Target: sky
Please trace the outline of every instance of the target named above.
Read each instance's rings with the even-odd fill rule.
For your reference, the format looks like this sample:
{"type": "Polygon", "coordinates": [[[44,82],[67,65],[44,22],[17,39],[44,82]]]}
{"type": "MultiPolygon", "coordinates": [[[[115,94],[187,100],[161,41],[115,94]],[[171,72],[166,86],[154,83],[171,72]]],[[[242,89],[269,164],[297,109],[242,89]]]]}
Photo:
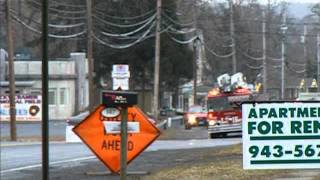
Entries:
{"type": "MultiPolygon", "coordinates": [[[[271,2],[280,2],[284,1],[290,3],[319,3],[319,0],[271,0],[271,2]]],[[[259,0],[259,2],[261,1],[261,3],[267,3],[268,1],[269,0],[259,0]]]]}
{"type": "MultiPolygon", "coordinates": [[[[319,0],[271,0],[271,3],[279,3],[283,1],[290,3],[319,3],[319,0]]],[[[258,0],[258,2],[261,2],[263,4],[267,4],[268,2],[268,0],[258,0]]],[[[216,2],[221,2],[225,1],[225,2],[228,0],[212,0],[216,2]]],[[[213,1],[211,0],[206,0],[209,1],[213,1]]],[[[238,0],[234,0],[232,1],[236,1],[238,0]]]]}
{"type": "MultiPolygon", "coordinates": [[[[284,1],[285,2],[289,3],[289,13],[297,18],[301,18],[303,17],[311,14],[310,7],[312,4],[319,3],[320,1],[320,0],[270,0],[271,3],[276,3],[278,4],[284,1]]],[[[206,1],[210,1],[214,3],[225,2],[225,3],[229,1],[227,0],[208,0],[206,1]]],[[[268,0],[258,0],[259,3],[263,4],[267,4],[268,2],[268,0]]],[[[235,2],[238,0],[232,0],[235,2]]]]}

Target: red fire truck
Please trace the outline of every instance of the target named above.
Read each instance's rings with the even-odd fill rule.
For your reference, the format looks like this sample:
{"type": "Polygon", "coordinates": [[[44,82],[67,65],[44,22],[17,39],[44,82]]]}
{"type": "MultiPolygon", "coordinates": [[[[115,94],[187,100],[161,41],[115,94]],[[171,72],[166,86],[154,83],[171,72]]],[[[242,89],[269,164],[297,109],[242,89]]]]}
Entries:
{"type": "Polygon", "coordinates": [[[207,101],[208,115],[207,113],[208,127],[208,134],[209,138],[214,138],[220,136],[225,136],[229,133],[241,132],[242,130],[241,121],[242,123],[241,104],[242,102],[252,100],[252,92],[248,88],[238,87],[232,88],[228,88],[214,88],[208,92],[207,101]]]}

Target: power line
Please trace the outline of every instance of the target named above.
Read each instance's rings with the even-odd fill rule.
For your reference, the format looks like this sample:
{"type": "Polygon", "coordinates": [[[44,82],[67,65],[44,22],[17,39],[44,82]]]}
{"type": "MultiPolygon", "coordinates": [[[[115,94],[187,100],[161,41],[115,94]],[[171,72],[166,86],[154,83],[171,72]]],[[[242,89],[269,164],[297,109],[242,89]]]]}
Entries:
{"type": "Polygon", "coordinates": [[[165,13],[164,12],[160,14],[164,15],[162,16],[164,17],[168,20],[172,22],[174,24],[180,26],[193,26],[195,22],[181,23],[173,19],[165,13]]]}
{"type": "Polygon", "coordinates": [[[194,40],[198,38],[198,36],[197,35],[192,37],[187,40],[180,40],[174,37],[169,33],[171,32],[167,32],[168,36],[169,34],[170,39],[171,39],[177,43],[182,44],[188,44],[194,41],[194,40]]]}
{"type": "Polygon", "coordinates": [[[262,69],[263,67],[263,65],[256,67],[257,66],[252,66],[248,64],[246,64],[247,67],[251,69],[258,70],[262,69]]]}
{"type": "Polygon", "coordinates": [[[230,54],[221,55],[212,50],[213,49],[208,48],[206,44],[201,42],[204,46],[206,50],[207,50],[213,55],[220,58],[226,58],[231,57],[234,53],[235,52],[228,53],[230,54]]]}
{"type": "MultiPolygon", "coordinates": [[[[257,31],[255,32],[245,31],[235,30],[234,32],[238,33],[251,34],[256,34],[261,35],[264,33],[262,32],[257,31]]],[[[279,33],[275,32],[266,32],[266,34],[271,35],[276,35],[281,36],[280,31],[279,33]]],[[[288,36],[298,36],[298,37],[302,36],[302,34],[290,33],[285,34],[288,36]]],[[[225,32],[225,31],[212,28],[210,29],[205,29],[207,30],[211,30],[215,32],[225,32]]],[[[309,34],[305,36],[309,37],[315,37],[318,35],[312,34],[309,34]]]]}
{"type": "Polygon", "coordinates": [[[136,16],[125,17],[115,16],[109,15],[101,11],[103,11],[103,10],[98,8],[94,8],[94,12],[98,13],[103,16],[106,17],[111,18],[117,20],[135,20],[141,18],[143,18],[151,14],[155,14],[155,11],[157,10],[153,9],[151,10],[146,12],[146,13],[141,14],[136,16]]]}
{"type": "Polygon", "coordinates": [[[150,19],[150,20],[140,27],[136,29],[129,32],[123,33],[114,33],[106,32],[102,31],[101,34],[106,35],[104,36],[115,37],[124,37],[132,35],[140,31],[149,25],[153,22],[154,22],[155,18],[155,15],[154,18],[150,19]]]}
{"type": "MultiPolygon", "coordinates": [[[[50,34],[49,33],[49,37],[54,38],[62,39],[66,39],[78,37],[86,33],[86,29],[81,32],[73,34],[67,35],[50,34]]],[[[21,24],[28,29],[33,32],[38,34],[42,34],[42,32],[41,31],[34,28],[23,21],[16,16],[12,14],[11,15],[15,21],[21,24]]]]}
{"type": "Polygon", "coordinates": [[[68,8],[86,8],[86,5],[72,4],[68,4],[60,2],[54,1],[50,1],[50,6],[56,6],[56,5],[68,8]]]}
{"type": "Polygon", "coordinates": [[[119,49],[123,49],[131,47],[144,40],[149,33],[150,33],[152,28],[155,26],[155,22],[153,22],[153,23],[149,28],[149,29],[144,32],[139,38],[134,41],[130,43],[124,44],[112,44],[105,41],[104,41],[98,37],[93,33],[93,36],[96,41],[101,44],[112,48],[119,49]]]}
{"type": "MultiPolygon", "coordinates": [[[[56,13],[71,14],[85,14],[88,12],[84,9],[85,10],[64,10],[51,7],[47,8],[51,11],[58,12],[56,13]]],[[[30,2],[39,7],[37,7],[37,8],[31,5],[31,8],[32,7],[37,9],[42,7],[41,3],[37,2],[33,0],[27,0],[27,2],[30,2]]],[[[29,5],[30,7],[30,4],[28,4],[29,5]]]]}
{"type": "MultiPolygon", "coordinates": [[[[85,25],[85,23],[78,23],[76,24],[62,24],[64,25],[60,24],[48,24],[49,27],[54,28],[72,28],[79,27],[85,25]]],[[[40,26],[41,26],[41,23],[37,21],[36,22],[33,18],[29,19],[34,23],[40,26]]],[[[17,15],[18,13],[12,9],[10,9],[11,14],[13,14],[17,17],[18,17],[17,15]]],[[[23,16],[19,16],[25,19],[26,17],[22,15],[23,16]]]]}
{"type": "Polygon", "coordinates": [[[146,19],[139,22],[138,22],[131,24],[119,24],[108,21],[101,18],[95,15],[93,15],[94,18],[107,25],[108,25],[120,28],[126,28],[135,27],[143,24],[155,18],[155,13],[154,15],[146,19]]]}
{"type": "Polygon", "coordinates": [[[250,59],[257,61],[262,61],[263,59],[263,57],[255,57],[251,56],[244,51],[242,49],[238,48],[239,49],[241,50],[239,52],[243,55],[250,59]]]}
{"type": "Polygon", "coordinates": [[[286,67],[291,71],[299,74],[307,72],[306,71],[306,69],[300,70],[296,70],[289,66],[289,64],[287,64],[286,67]]]}

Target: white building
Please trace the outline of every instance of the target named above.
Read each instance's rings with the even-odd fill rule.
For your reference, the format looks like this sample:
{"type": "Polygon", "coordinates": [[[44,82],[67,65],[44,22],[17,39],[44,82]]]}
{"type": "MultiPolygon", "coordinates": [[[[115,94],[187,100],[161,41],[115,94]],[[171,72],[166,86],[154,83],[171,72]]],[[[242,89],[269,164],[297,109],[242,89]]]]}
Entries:
{"type": "MultiPolygon", "coordinates": [[[[49,103],[49,120],[63,120],[79,112],[84,111],[88,104],[88,83],[87,79],[88,67],[85,53],[71,53],[70,58],[62,59],[55,59],[49,61],[49,95],[48,99],[49,103]]],[[[16,95],[41,95],[41,61],[29,60],[15,60],[14,63],[16,86],[16,95]]],[[[0,64],[5,64],[6,71],[0,73],[6,72],[6,81],[0,81],[0,95],[9,95],[8,68],[7,62],[0,61],[0,64]]]]}

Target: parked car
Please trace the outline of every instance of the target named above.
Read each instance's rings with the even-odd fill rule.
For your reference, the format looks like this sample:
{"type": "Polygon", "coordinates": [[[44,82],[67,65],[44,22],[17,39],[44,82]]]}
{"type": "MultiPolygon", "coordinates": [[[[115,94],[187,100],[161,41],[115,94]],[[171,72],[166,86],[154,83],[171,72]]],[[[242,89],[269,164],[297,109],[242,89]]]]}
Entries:
{"type": "Polygon", "coordinates": [[[67,124],[68,125],[69,125],[73,126],[77,124],[83,120],[89,115],[89,111],[85,111],[85,112],[80,113],[77,115],[71,117],[66,120],[67,124]]]}
{"type": "Polygon", "coordinates": [[[184,113],[184,119],[185,129],[191,129],[192,127],[199,126],[206,126],[208,125],[207,118],[207,114],[206,109],[199,105],[192,105],[194,106],[190,106],[187,112],[184,113]]]}

